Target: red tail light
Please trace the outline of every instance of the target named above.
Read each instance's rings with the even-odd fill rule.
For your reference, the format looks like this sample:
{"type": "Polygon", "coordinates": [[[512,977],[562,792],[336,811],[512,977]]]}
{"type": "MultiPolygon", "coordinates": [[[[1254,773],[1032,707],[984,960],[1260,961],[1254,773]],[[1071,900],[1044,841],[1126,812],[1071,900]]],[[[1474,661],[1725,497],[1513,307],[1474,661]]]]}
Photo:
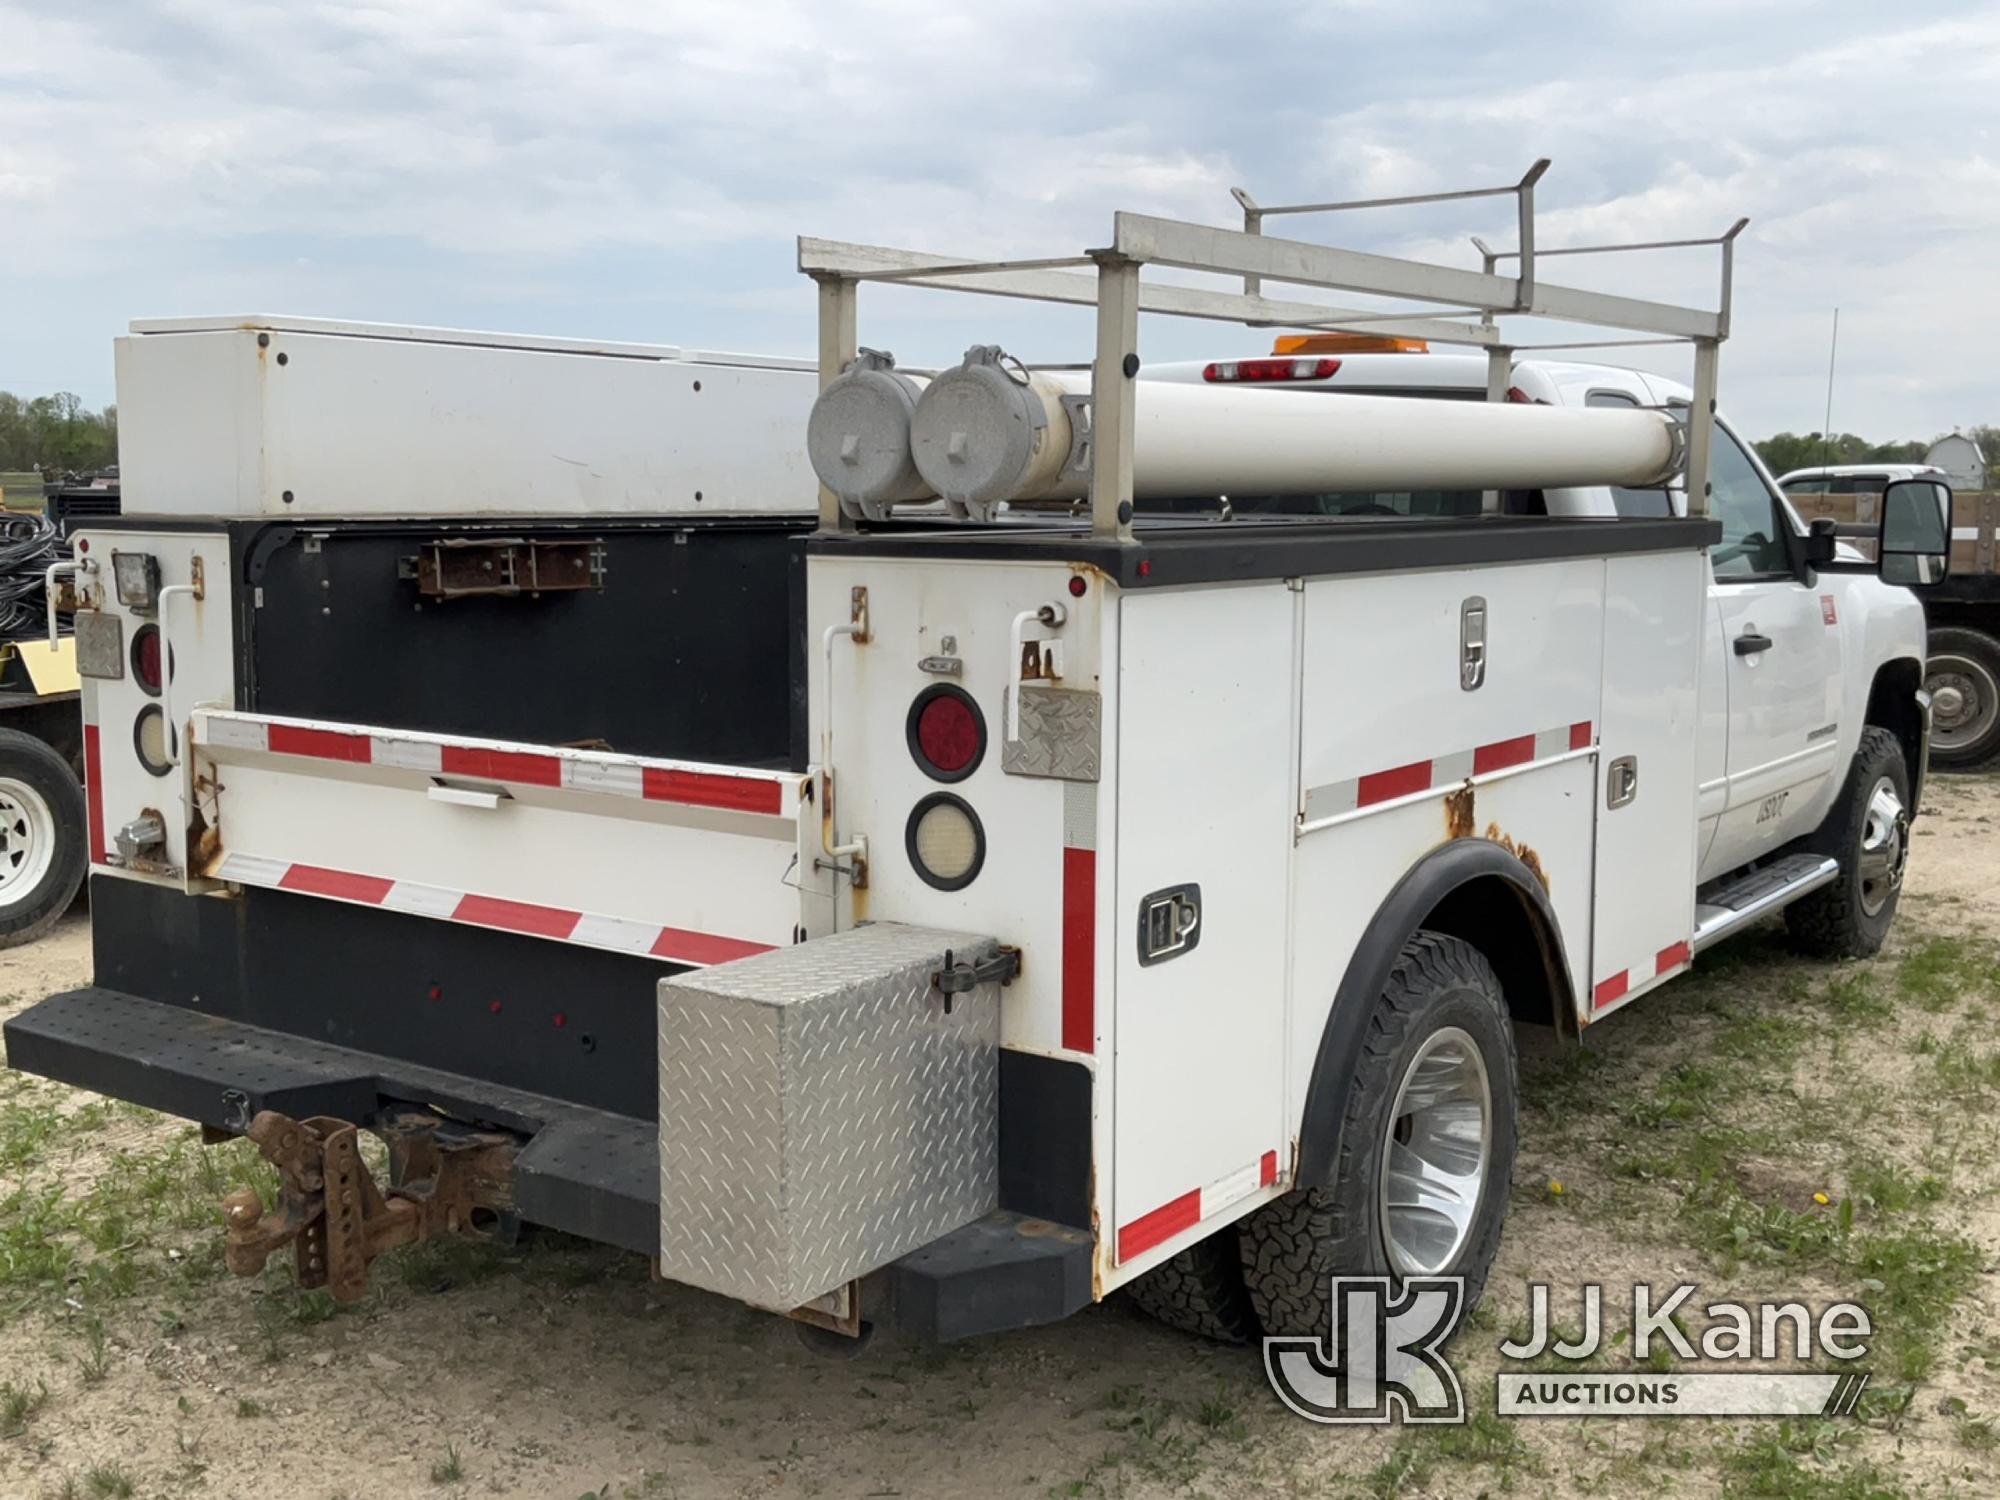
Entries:
{"type": "Polygon", "coordinates": [[[961,781],[976,769],[984,753],[986,732],[983,717],[975,701],[961,689],[948,684],[936,684],[922,691],[912,704],[906,727],[909,749],[920,767],[935,780],[950,782],[961,781]]]}
{"type": "Polygon", "coordinates": [[[1340,369],[1341,361],[1331,358],[1258,358],[1209,363],[1203,369],[1203,379],[1209,382],[1234,383],[1298,381],[1330,378],[1340,369]]]}

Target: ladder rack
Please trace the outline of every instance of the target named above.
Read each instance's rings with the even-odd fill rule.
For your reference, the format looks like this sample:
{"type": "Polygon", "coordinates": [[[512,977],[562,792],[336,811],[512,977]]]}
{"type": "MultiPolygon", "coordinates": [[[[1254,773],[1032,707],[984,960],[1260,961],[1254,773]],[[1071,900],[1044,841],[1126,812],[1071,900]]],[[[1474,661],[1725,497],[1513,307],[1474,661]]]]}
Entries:
{"type": "MultiPolygon", "coordinates": [[[[1090,511],[1095,536],[1132,541],[1132,450],[1141,312],[1260,326],[1353,330],[1486,349],[1489,400],[1504,400],[1516,351],[1688,343],[1694,351],[1693,397],[1688,416],[1686,473],[1689,515],[1705,515],[1720,346],[1729,335],[1734,246],[1748,219],[1711,238],[1537,249],[1534,191],[1551,163],[1542,158],[1512,185],[1342,202],[1262,205],[1241,188],[1232,191],[1245,216],[1242,230],[1137,213],[1115,212],[1109,244],[1079,255],[1028,259],[978,260],[801,236],[798,268],[818,284],[818,361],[822,388],[858,355],[857,294],[861,282],[908,285],[1097,308],[1092,384],[1090,511]],[[1501,197],[1516,198],[1519,248],[1496,251],[1475,237],[1483,268],[1474,270],[1266,235],[1264,222],[1273,217],[1501,197]],[[1711,310],[1551,284],[1537,276],[1538,258],[1713,245],[1720,251],[1719,305],[1711,310]],[[1639,338],[1520,345],[1502,337],[1501,317],[1529,317],[1638,334],[1639,338]],[[1391,311],[1267,297],[1266,282],[1361,294],[1420,305],[1391,311]],[[1240,278],[1241,291],[1144,280],[1147,265],[1240,278]],[[1517,275],[1499,274],[1502,260],[1517,261],[1517,275]]],[[[820,490],[820,522],[826,530],[852,526],[831,491],[820,490]]]]}

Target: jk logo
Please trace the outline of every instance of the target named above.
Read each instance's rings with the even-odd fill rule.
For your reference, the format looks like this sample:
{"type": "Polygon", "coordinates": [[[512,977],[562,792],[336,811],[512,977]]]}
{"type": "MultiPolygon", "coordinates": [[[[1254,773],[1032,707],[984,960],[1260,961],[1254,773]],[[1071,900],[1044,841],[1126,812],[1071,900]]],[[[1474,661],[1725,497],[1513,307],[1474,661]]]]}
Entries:
{"type": "Polygon", "coordinates": [[[1459,1379],[1440,1351],[1464,1310],[1464,1279],[1411,1277],[1394,1289],[1387,1277],[1334,1277],[1331,1283],[1331,1325],[1325,1337],[1274,1336],[1264,1339],[1265,1368],[1272,1387],[1288,1408],[1311,1421],[1331,1424],[1389,1422],[1394,1414],[1409,1423],[1463,1423],[1467,1418],[1459,1379]]]}

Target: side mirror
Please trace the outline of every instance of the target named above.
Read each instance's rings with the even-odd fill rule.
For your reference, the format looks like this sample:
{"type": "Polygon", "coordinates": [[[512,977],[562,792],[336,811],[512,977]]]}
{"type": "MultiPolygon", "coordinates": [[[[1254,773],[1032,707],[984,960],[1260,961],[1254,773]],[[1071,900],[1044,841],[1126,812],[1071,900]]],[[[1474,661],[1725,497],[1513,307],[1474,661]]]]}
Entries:
{"type": "Polygon", "coordinates": [[[1927,587],[1943,581],[1949,572],[1952,496],[1949,486],[1930,479],[1892,481],[1883,492],[1877,555],[1879,573],[1885,582],[1912,587],[1927,587]]]}
{"type": "Polygon", "coordinates": [[[1837,524],[1831,517],[1820,516],[1809,521],[1805,542],[1804,557],[1808,565],[1822,569],[1836,560],[1837,524]]]}

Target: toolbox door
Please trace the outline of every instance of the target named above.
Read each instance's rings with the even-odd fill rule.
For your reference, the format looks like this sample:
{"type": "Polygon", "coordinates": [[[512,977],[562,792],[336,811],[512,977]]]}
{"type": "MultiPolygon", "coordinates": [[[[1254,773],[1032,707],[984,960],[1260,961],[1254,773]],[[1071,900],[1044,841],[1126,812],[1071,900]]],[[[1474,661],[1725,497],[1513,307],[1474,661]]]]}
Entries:
{"type": "Polygon", "coordinates": [[[1274,583],[1129,595],[1121,603],[1115,914],[1107,939],[1115,944],[1114,1206],[1117,1262],[1126,1264],[1254,1193],[1271,1171],[1282,1143],[1288,877],[1293,800],[1294,594],[1274,583]]]}

